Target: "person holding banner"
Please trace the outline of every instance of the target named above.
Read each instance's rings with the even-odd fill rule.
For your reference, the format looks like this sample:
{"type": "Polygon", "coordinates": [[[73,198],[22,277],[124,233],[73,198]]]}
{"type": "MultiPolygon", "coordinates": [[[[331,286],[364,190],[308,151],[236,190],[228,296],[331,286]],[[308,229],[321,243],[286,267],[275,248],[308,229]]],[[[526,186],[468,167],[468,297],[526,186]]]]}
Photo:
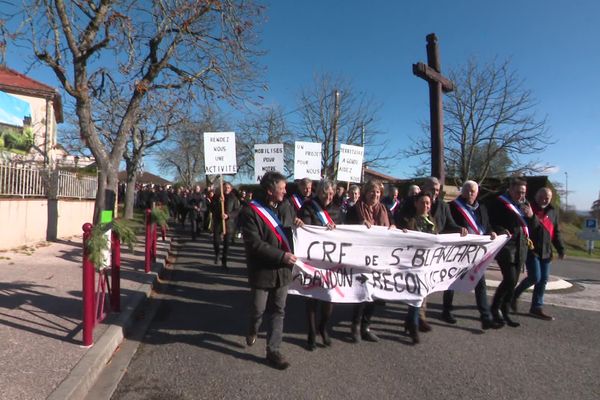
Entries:
{"type": "MultiPolygon", "coordinates": [[[[304,202],[304,203],[298,214],[299,218],[306,224],[321,226],[325,226],[329,229],[335,229],[336,224],[341,224],[341,219],[342,215],[339,207],[334,200],[334,190],[335,186],[331,180],[321,180],[317,186],[315,197],[304,202]]],[[[318,327],[318,331],[323,341],[323,345],[327,347],[331,345],[331,341],[328,329],[328,323],[332,314],[333,308],[333,303],[326,301],[306,297],[306,308],[308,327],[307,347],[311,351],[316,349],[316,336],[317,328],[316,319],[317,309],[320,308],[321,312],[321,316],[318,327]]]]}
{"type": "MultiPolygon", "coordinates": [[[[489,235],[493,241],[497,236],[491,227],[486,206],[477,202],[478,192],[478,184],[470,180],[464,182],[460,194],[454,201],[450,202],[450,208],[454,221],[459,225],[467,229],[470,234],[481,235],[489,235]]],[[[493,320],[487,300],[487,289],[484,274],[475,287],[475,298],[480,317],[481,325],[483,330],[500,328],[504,325],[493,320]]],[[[454,295],[454,290],[446,290],[443,295],[443,309],[442,316],[445,321],[456,324],[456,320],[452,314],[452,306],[454,295]]]]}
{"type": "Polygon", "coordinates": [[[213,227],[213,233],[214,261],[216,265],[218,262],[221,245],[223,242],[221,258],[223,268],[227,270],[227,258],[229,246],[235,229],[235,225],[238,214],[240,210],[240,203],[233,190],[232,184],[228,182],[224,182],[222,186],[223,190],[223,195],[217,193],[212,203],[213,227]]]}
{"type": "Polygon", "coordinates": [[[247,262],[248,280],[251,294],[250,311],[250,322],[248,332],[246,336],[246,344],[251,347],[255,342],[265,311],[269,316],[267,330],[267,344],[266,361],[275,368],[282,370],[288,368],[290,364],[285,358],[280,351],[283,333],[283,327],[288,286],[292,279],[292,268],[297,259],[293,252],[291,245],[291,231],[283,229],[279,214],[279,206],[284,199],[286,192],[286,180],[283,175],[275,171],[269,171],[263,175],[260,183],[261,191],[240,213],[240,217],[247,262]]]}
{"type": "Polygon", "coordinates": [[[530,238],[530,229],[535,229],[537,225],[532,208],[526,199],[527,181],[521,178],[512,178],[507,192],[495,198],[489,209],[491,223],[495,232],[509,235],[510,239],[496,256],[502,275],[502,280],[494,295],[491,311],[494,320],[499,323],[505,323],[511,327],[519,327],[519,323],[511,319],[509,315],[509,306],[512,300],[521,269],[526,260],[528,249],[533,250],[533,243],[530,238]]]}
{"type": "Polygon", "coordinates": [[[312,180],[308,178],[303,178],[298,181],[297,186],[297,191],[289,196],[287,201],[291,203],[296,213],[300,210],[304,202],[312,196],[312,180]]]}
{"type": "MultiPolygon", "coordinates": [[[[415,212],[414,216],[405,219],[405,225],[401,228],[415,231],[433,234],[438,233],[436,225],[430,213],[432,205],[432,194],[426,191],[421,191],[413,197],[415,212]]],[[[412,339],[414,345],[420,342],[418,331],[427,332],[432,329],[423,329],[421,319],[421,307],[410,306],[405,321],[405,331],[412,339]]],[[[424,298],[423,303],[426,302],[424,298]]]]}
{"type": "MultiPolygon", "coordinates": [[[[365,183],[361,197],[354,206],[349,209],[346,219],[346,224],[364,224],[369,228],[373,225],[379,226],[394,227],[390,222],[389,217],[388,210],[385,205],[380,202],[383,186],[381,182],[377,180],[372,180],[365,183]]],[[[378,342],[378,338],[370,329],[371,319],[375,310],[375,302],[364,302],[356,304],[354,308],[351,329],[353,339],[356,344],[362,340],[374,342],[378,342]]]]}
{"type": "Polygon", "coordinates": [[[388,209],[390,213],[391,220],[394,220],[397,213],[399,212],[401,203],[398,197],[399,195],[399,191],[397,187],[392,186],[389,189],[388,197],[387,195],[382,201],[382,202],[388,209]]]}
{"type": "Polygon", "coordinates": [[[533,249],[528,251],[526,263],[527,277],[521,281],[515,290],[514,296],[510,307],[515,311],[518,297],[529,287],[534,286],[530,311],[531,315],[541,319],[551,321],[555,318],[543,312],[543,297],[546,285],[549,275],[550,266],[553,254],[552,245],[556,248],[559,258],[563,260],[565,252],[558,224],[558,216],[556,211],[550,203],[552,199],[552,190],[546,187],[542,187],[537,191],[532,208],[535,218],[539,221],[538,228],[529,230],[533,244],[533,249]]]}

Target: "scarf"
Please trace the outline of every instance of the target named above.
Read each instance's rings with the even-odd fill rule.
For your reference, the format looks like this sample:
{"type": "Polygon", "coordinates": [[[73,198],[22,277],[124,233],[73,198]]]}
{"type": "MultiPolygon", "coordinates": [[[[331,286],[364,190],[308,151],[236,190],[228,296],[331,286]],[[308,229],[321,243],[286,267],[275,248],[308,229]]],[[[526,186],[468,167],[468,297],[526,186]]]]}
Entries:
{"type": "Polygon", "coordinates": [[[368,222],[372,225],[381,226],[390,226],[390,222],[388,216],[388,211],[385,205],[378,203],[372,206],[367,205],[367,204],[359,199],[360,200],[356,203],[356,207],[359,215],[364,222],[368,222]]]}

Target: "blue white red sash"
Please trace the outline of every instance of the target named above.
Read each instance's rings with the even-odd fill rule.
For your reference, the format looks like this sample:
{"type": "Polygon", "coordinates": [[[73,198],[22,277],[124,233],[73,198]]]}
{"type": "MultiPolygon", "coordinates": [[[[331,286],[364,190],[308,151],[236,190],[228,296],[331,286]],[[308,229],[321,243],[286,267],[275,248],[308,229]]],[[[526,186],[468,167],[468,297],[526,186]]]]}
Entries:
{"type": "Polygon", "coordinates": [[[317,201],[313,200],[309,202],[323,226],[329,225],[330,224],[334,224],[334,223],[327,211],[323,209],[317,201]]]}
{"type": "Polygon", "coordinates": [[[474,212],[469,209],[461,198],[457,197],[453,202],[455,207],[458,211],[463,217],[467,223],[467,228],[469,233],[481,235],[485,233],[484,229],[478,224],[475,218],[474,212]]]}
{"type": "Polygon", "coordinates": [[[389,211],[393,214],[395,210],[398,206],[401,203],[397,200],[394,200],[393,204],[389,207],[389,211]]]}
{"type": "Polygon", "coordinates": [[[507,195],[500,195],[499,198],[502,203],[512,212],[517,216],[523,232],[528,239],[529,237],[529,232],[527,224],[521,211],[521,210],[516,207],[506,196],[507,195]]]}
{"type": "Polygon", "coordinates": [[[259,202],[253,199],[249,204],[252,209],[257,213],[275,235],[282,246],[283,250],[291,252],[291,247],[287,238],[282,228],[281,223],[279,219],[272,211],[265,207],[259,202]]]}
{"type": "Polygon", "coordinates": [[[297,194],[293,194],[290,196],[293,204],[296,209],[297,210],[298,210],[302,207],[303,203],[303,202],[302,198],[298,195],[297,194]]]}

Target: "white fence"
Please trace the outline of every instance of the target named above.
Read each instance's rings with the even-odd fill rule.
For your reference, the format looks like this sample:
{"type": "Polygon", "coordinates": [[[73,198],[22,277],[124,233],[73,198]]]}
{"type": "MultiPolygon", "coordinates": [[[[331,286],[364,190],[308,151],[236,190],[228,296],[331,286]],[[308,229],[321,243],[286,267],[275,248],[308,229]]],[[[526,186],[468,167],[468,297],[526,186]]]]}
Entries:
{"type": "Polygon", "coordinates": [[[97,177],[91,176],[80,176],[74,172],[62,171],[57,171],[57,173],[51,173],[47,170],[35,164],[25,164],[0,162],[0,196],[7,197],[47,197],[50,185],[56,185],[57,192],[57,197],[63,198],[93,199],[96,197],[97,185],[97,177]],[[50,176],[55,179],[49,179],[50,176]]]}

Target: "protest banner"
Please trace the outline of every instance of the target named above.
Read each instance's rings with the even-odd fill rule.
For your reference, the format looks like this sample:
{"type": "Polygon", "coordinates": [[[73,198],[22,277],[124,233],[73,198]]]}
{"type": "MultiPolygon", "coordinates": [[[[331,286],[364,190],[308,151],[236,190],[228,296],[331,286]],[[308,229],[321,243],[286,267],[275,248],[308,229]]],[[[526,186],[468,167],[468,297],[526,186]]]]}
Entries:
{"type": "Polygon", "coordinates": [[[283,144],[255,144],[254,147],[255,158],[254,179],[254,183],[259,183],[262,177],[266,172],[273,171],[277,171],[283,174],[284,168],[284,151],[283,144]]]}
{"type": "Polygon", "coordinates": [[[322,149],[322,143],[300,142],[295,142],[295,153],[294,176],[295,179],[299,179],[308,178],[314,180],[321,180],[322,149]]]}
{"type": "Polygon", "coordinates": [[[306,225],[296,229],[294,235],[294,253],[299,259],[293,269],[293,280],[289,289],[289,293],[340,303],[353,303],[377,299],[402,301],[411,305],[420,306],[424,298],[430,293],[449,289],[461,291],[468,291],[473,289],[497,253],[509,239],[505,234],[491,241],[490,236],[449,234],[435,235],[376,226],[369,228],[363,225],[341,225],[332,231],[322,227],[306,225]]]}
{"type": "Polygon", "coordinates": [[[359,146],[341,144],[340,149],[337,176],[338,181],[361,183],[364,148],[359,146]]]}
{"type": "Polygon", "coordinates": [[[204,132],[204,148],[205,170],[205,175],[233,174],[237,173],[237,163],[235,139],[235,132],[204,132]]]}

